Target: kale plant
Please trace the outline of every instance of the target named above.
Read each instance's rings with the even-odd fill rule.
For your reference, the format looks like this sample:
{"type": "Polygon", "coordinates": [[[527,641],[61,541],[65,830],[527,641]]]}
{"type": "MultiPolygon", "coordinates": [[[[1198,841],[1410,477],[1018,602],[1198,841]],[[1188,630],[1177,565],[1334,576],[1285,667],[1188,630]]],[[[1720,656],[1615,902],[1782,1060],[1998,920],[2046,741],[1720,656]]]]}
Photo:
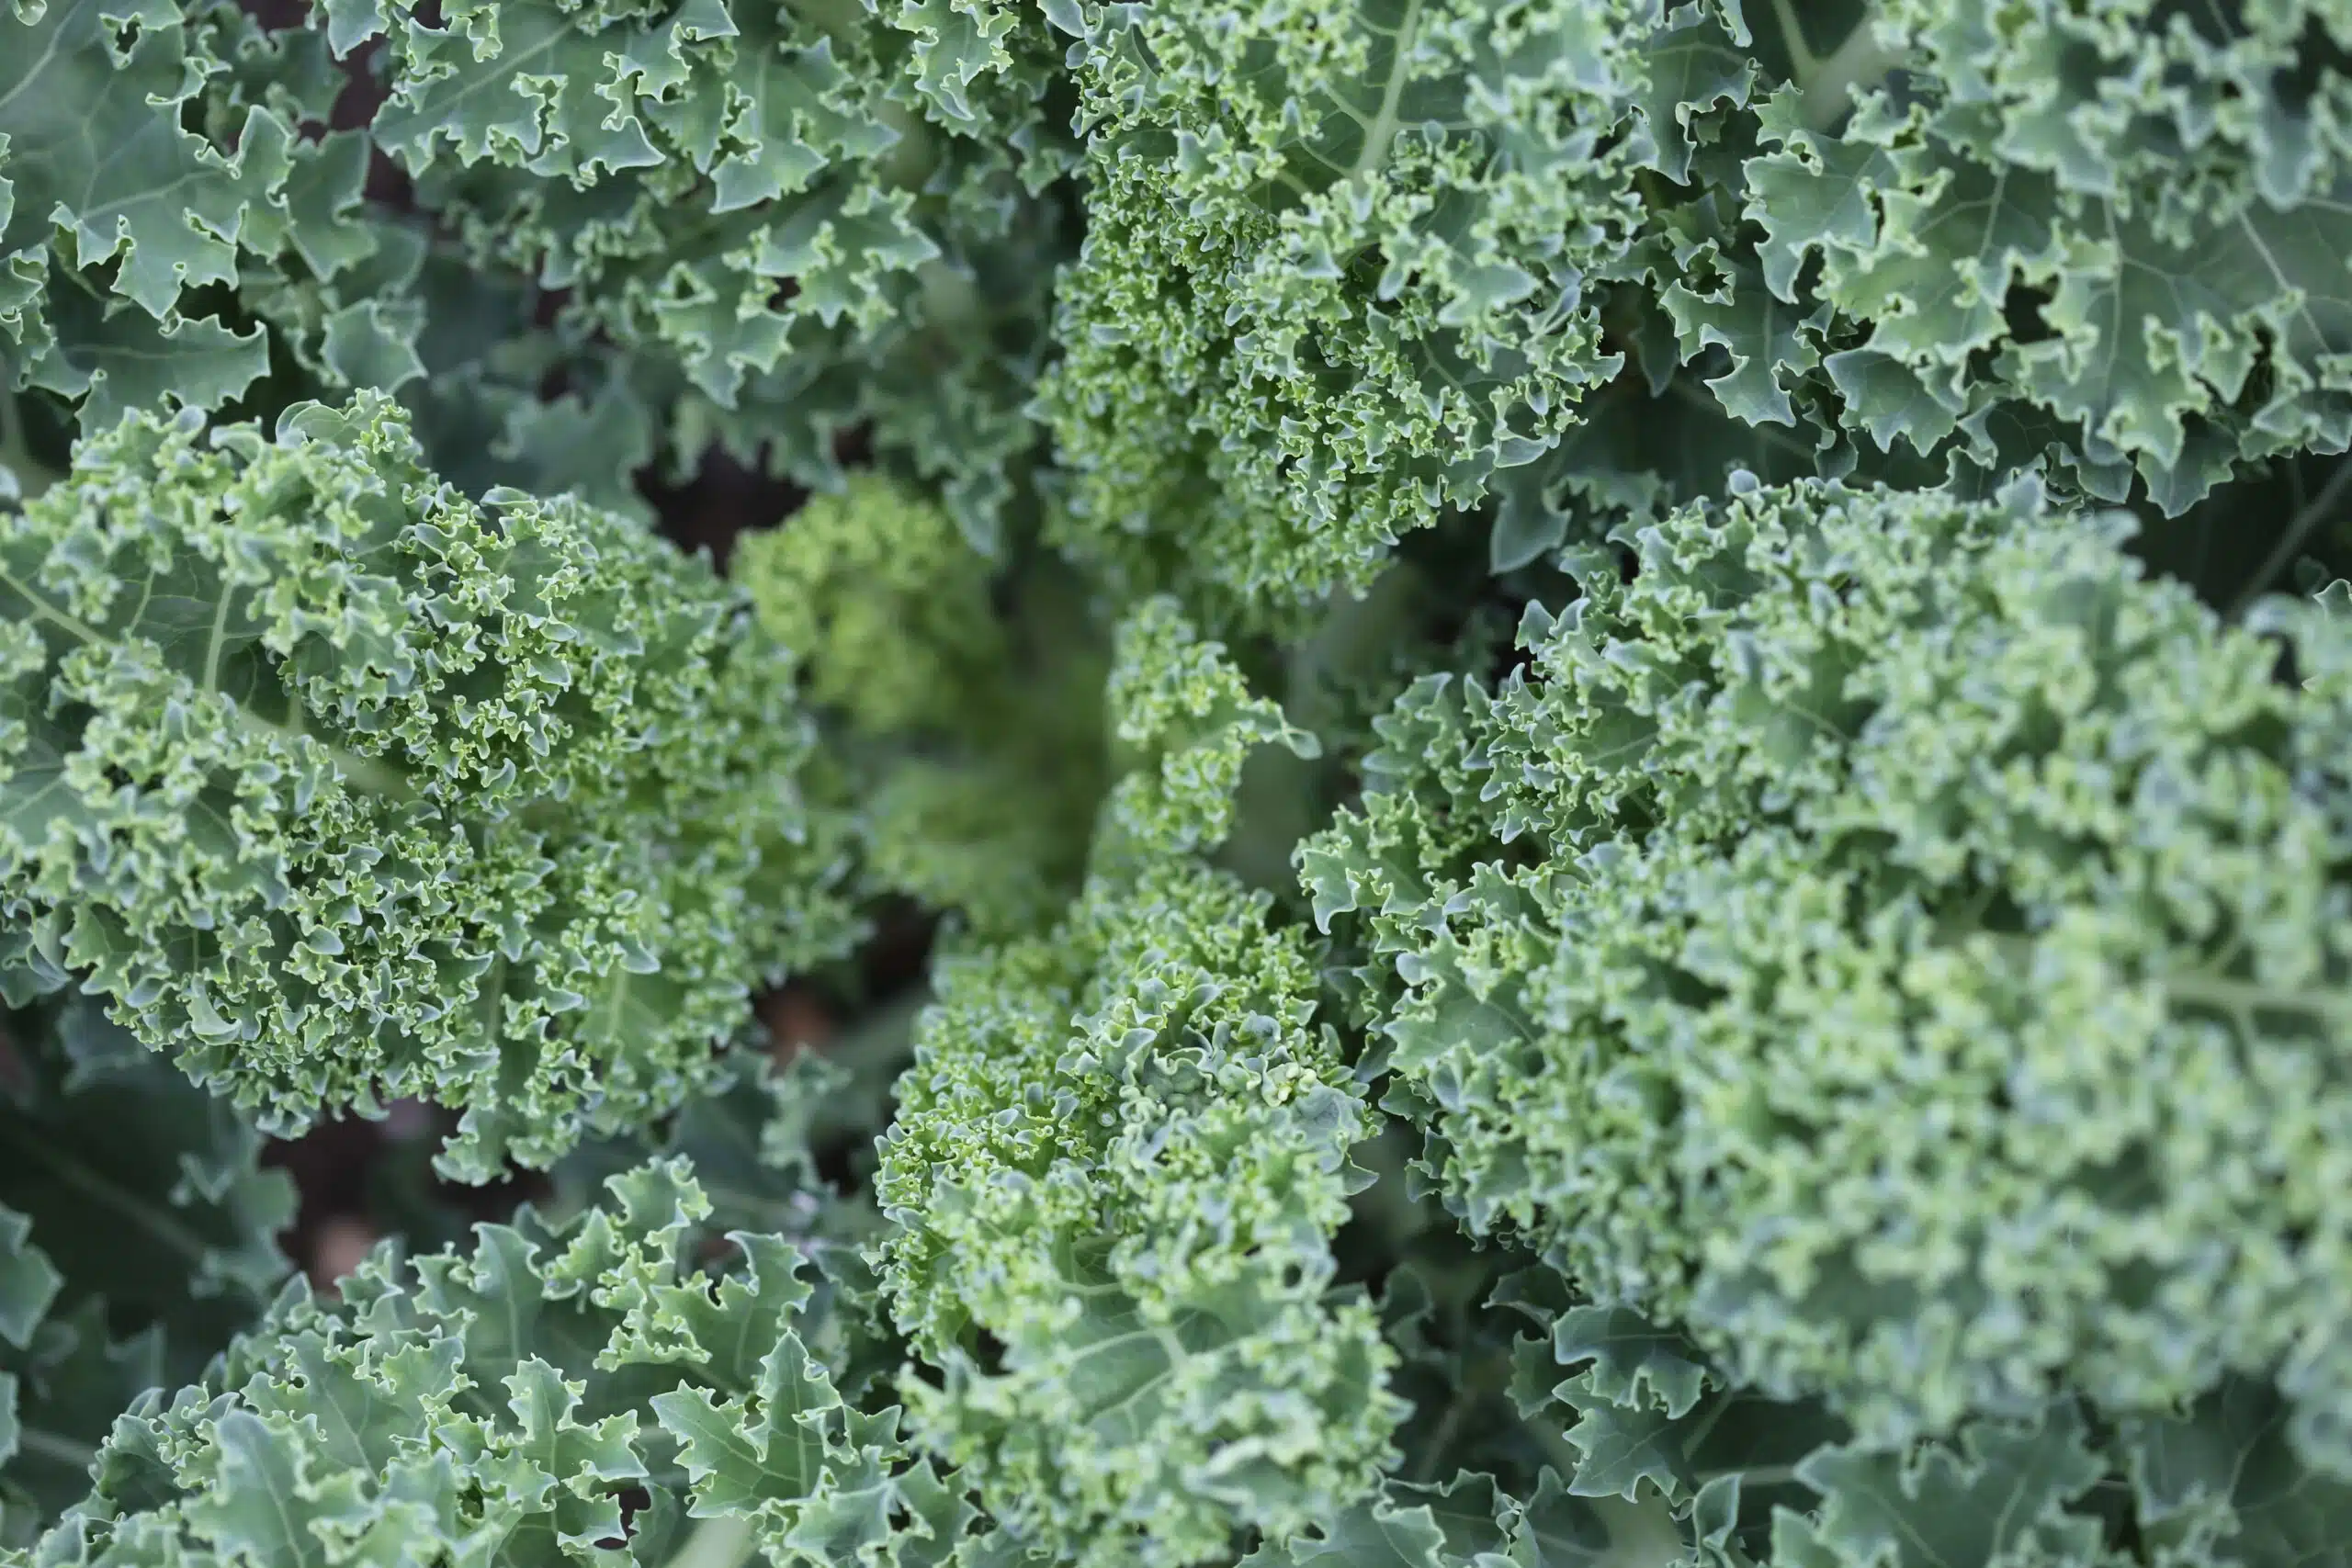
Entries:
{"type": "Polygon", "coordinates": [[[2352,1568],[2352,11],[2317,0],[12,0],[0,9],[0,1568],[2352,1568]],[[382,1240],[356,1266],[294,1269],[312,1202],[295,1140],[399,1122],[423,1139],[370,1176],[382,1240]]]}

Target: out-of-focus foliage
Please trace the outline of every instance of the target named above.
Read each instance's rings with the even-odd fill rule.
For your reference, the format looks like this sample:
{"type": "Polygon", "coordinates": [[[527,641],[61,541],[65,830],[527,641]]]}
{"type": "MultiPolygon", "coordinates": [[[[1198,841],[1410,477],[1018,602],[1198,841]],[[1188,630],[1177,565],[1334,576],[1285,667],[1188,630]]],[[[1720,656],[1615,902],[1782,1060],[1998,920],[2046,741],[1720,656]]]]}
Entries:
{"type": "Polygon", "coordinates": [[[991,937],[1033,932],[1050,923],[1077,886],[1105,765],[1101,652],[1087,615],[1059,575],[1049,570],[1003,583],[941,507],[885,479],[858,477],[839,495],[816,495],[781,527],[744,537],[734,569],[768,633],[796,650],[826,729],[818,794],[830,795],[862,842],[867,887],[956,913],[974,931],[991,937]]]}
{"type": "Polygon", "coordinates": [[[861,477],[839,495],[814,495],[783,527],[749,536],[741,543],[733,575],[752,597],[763,626],[786,647],[800,650],[810,699],[839,714],[847,734],[867,741],[915,731],[952,731],[1001,722],[1012,655],[1009,632],[991,602],[989,563],[956,534],[944,511],[887,479],[861,477]]]}
{"type": "Polygon", "coordinates": [[[293,1190],[284,1175],[257,1168],[260,1139],[226,1102],[211,1099],[106,1020],[95,1004],[77,998],[10,1013],[0,1026],[0,1544],[23,1546],[38,1526],[84,1496],[89,1461],[119,1414],[146,1388],[197,1376],[215,1348],[258,1318],[288,1272],[273,1235],[293,1217],[293,1190]]]}

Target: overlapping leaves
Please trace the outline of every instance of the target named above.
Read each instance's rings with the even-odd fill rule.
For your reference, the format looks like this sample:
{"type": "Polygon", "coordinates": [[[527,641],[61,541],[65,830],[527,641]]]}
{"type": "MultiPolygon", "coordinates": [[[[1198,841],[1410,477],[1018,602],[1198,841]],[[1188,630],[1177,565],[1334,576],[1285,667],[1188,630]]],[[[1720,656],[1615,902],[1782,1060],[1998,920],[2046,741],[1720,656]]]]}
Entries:
{"type": "Polygon", "coordinates": [[[1112,729],[1135,750],[1102,815],[1088,886],[1052,931],[944,964],[882,1148],[875,1191],[890,1225],[876,1250],[893,1317],[945,1382],[906,1385],[913,1427],[925,1447],[963,1467],[1008,1538],[1078,1563],[1215,1562],[1250,1529],[1281,1540],[1324,1516],[1370,1483],[1401,1409],[1384,1385],[1391,1359],[1368,1302],[1334,1289],[1333,1237],[1363,1176],[1349,1157],[1372,1123],[1336,1032],[1314,1021],[1317,979],[1300,931],[1269,921],[1270,899],[1197,858],[1223,835],[1242,754],[1287,732],[1223,656],[1164,604],[1145,608],[1123,636],[1110,692],[1112,729]]]}
{"type": "Polygon", "coordinates": [[[1714,197],[1765,236],[1753,247],[1725,232],[1713,275],[1665,291],[1689,350],[1712,329],[1755,355],[1744,376],[1757,396],[1736,395],[1738,377],[1711,382],[1740,417],[1804,427],[1789,399],[1883,450],[1898,441],[1981,471],[2038,462],[2094,496],[2121,501],[2136,481],[2164,512],[2177,513],[2259,458],[2304,447],[2338,452],[2352,436],[2343,353],[2352,334],[2346,217],[2344,20],[2301,5],[2200,14],[2138,0],[2026,5],[1995,20],[1983,7],[1861,6],[1841,38],[1776,6],[1779,52],[1843,80],[1806,84],[1807,72],[1757,103],[1757,146],[1714,197]],[[1821,96],[1825,85],[1860,90],[1860,107],[1841,120],[1821,96]]]}
{"type": "Polygon", "coordinates": [[[514,1224],[480,1227],[473,1249],[402,1260],[382,1248],[328,1302],[297,1287],[197,1385],[143,1400],[117,1425],[96,1461],[97,1489],[31,1552],[38,1564],[233,1562],[262,1565],[406,1562],[429,1551],[458,1562],[662,1563],[698,1528],[731,1560],[757,1551],[778,1563],[952,1562],[972,1511],[929,1472],[896,1475],[895,1411],[866,1415],[843,1406],[832,1379],[850,1345],[831,1284],[804,1277],[808,1258],[779,1236],[736,1235],[741,1258],[723,1278],[696,1267],[707,1203],[684,1161],[649,1164],[612,1179],[605,1202],[559,1232],[523,1213],[514,1224]]]}
{"type": "MultiPolygon", "coordinates": [[[[406,1270],[387,1252],[329,1304],[297,1292],[197,1388],[141,1401],[96,1455],[96,1486],[37,1562],[791,1562],[1901,1568],[2336,1563],[2352,1536],[2347,1164],[2346,626],[2305,604],[2218,617],[2128,563],[2126,529],[2009,480],[2175,513],[2247,476],[2290,502],[2215,507],[2278,578],[2335,523],[2292,457],[2346,445],[2348,27],[2322,3],[1656,0],[330,3],[270,32],[231,6],[65,3],[0,20],[0,504],[55,484],[0,522],[0,936],[13,997],[124,1025],[281,1127],[418,1089],[462,1107],[461,1175],[686,1112],[667,1135],[746,1154],[763,1100],[720,1055],[752,985],[843,945],[841,877],[962,917],[878,1157],[879,1221],[803,1194],[762,1214],[730,1279],[699,1273],[703,1201],[678,1166],[636,1167],[572,1229],[525,1219],[406,1270]],[[718,446],[831,492],[745,550],[745,601],[614,514],[499,486],[636,501],[633,474],[718,446]],[[1490,513],[1493,588],[1327,604],[1490,513]],[[1325,942],[1249,886],[1330,790],[1363,789],[1302,860],[1325,942]],[[1310,689],[1341,623],[1407,685],[1362,757],[1361,701],[1310,689]],[[1497,683],[1426,667],[1501,668],[1482,626],[1566,569],[1582,599],[1524,622],[1524,668],[1497,683]],[[194,412],[351,384],[375,393],[206,445],[194,412]],[[1502,1255],[1527,1266],[1497,1297],[1542,1330],[1515,1348],[1465,1304],[1502,1255]],[[1273,746],[1322,767],[1277,811],[1236,793],[1273,746]],[[435,248],[359,197],[376,181],[440,228],[435,248]],[[448,467],[429,474],[382,394],[396,388],[448,467]],[[1087,581],[1036,570],[1033,523],[1087,581]]],[[[248,1128],[111,1046],[9,1111],[0,1181],[0,1359],[17,1381],[11,1532],[78,1493],[95,1412],[171,1367],[94,1303],[216,1335],[273,1272],[248,1128]],[[51,1119],[166,1127],[115,1154],[200,1244],[154,1299],[40,1179],[51,1119]]],[[[775,1092],[778,1149],[823,1114],[808,1072],[775,1092]]]]}
{"type": "Polygon", "coordinates": [[[0,18],[0,389],[40,388],[78,403],[87,430],[108,429],[124,412],[183,405],[211,411],[243,393],[270,368],[264,314],[286,330],[285,344],[333,385],[396,388],[416,373],[413,318],[380,293],[415,265],[415,243],[360,212],[367,146],[355,133],[306,137],[305,122],[324,121],[336,85],[321,51],[262,30],[233,6],[66,0],[0,18]]]}
{"type": "Polygon", "coordinates": [[[1396,536],[1483,497],[1496,472],[1537,457],[1562,431],[1582,394],[1610,373],[1587,276],[1623,249],[1640,219],[1630,175],[1641,151],[1621,135],[1643,83],[1641,6],[1559,5],[1503,7],[1401,0],[1364,6],[1089,6],[1080,60],[1089,140],[1086,241],[1060,291],[1057,333],[1063,353],[1038,400],[1070,477],[1067,546],[1127,583],[1278,610],[1311,602],[1338,582],[1362,586],[1396,536]]]}
{"type": "Polygon", "coordinates": [[[916,1430],[927,1446],[966,1467],[1009,1532],[1081,1562],[1212,1561],[1242,1528],[1293,1534],[1366,1483],[1397,1413],[1381,1387],[1387,1357],[1367,1304],[1330,1299],[1329,1235],[1345,1220],[1349,1147],[1367,1132],[1363,1107],[1329,1037],[1310,1023],[1313,976],[1296,935],[1267,931],[1263,899],[1181,862],[1122,889],[1096,888],[1048,938],[1021,942],[944,975],[886,1141],[876,1191],[894,1227],[881,1244],[888,1299],[920,1354],[945,1369],[944,1388],[909,1387],[916,1430]],[[976,1354],[975,1333],[1001,1343],[1001,1355],[976,1354]]]}
{"type": "Polygon", "coordinates": [[[274,1236],[293,1216],[291,1182],[257,1166],[260,1140],[226,1103],[210,1099],[105,1020],[94,1004],[78,999],[9,1014],[0,1032],[0,1545],[17,1546],[88,1490],[88,1464],[117,1416],[146,1389],[191,1377],[268,1304],[289,1268],[274,1236]]]}
{"type": "Polygon", "coordinates": [[[323,24],[338,53],[381,35],[390,97],[368,126],[370,139],[413,176],[417,199],[455,230],[468,254],[563,292],[566,331],[610,338],[636,359],[635,389],[688,465],[715,439],[813,482],[838,483],[834,435],[862,423],[886,455],[944,483],[960,523],[989,536],[1032,437],[1017,412],[1022,378],[1042,350],[1043,296],[1063,218],[1044,193],[1070,162],[1068,134],[1046,117],[1041,22],[1014,30],[948,6],[789,7],[772,5],[592,6],[540,0],[529,5],[369,6],[340,9],[323,24]]]}

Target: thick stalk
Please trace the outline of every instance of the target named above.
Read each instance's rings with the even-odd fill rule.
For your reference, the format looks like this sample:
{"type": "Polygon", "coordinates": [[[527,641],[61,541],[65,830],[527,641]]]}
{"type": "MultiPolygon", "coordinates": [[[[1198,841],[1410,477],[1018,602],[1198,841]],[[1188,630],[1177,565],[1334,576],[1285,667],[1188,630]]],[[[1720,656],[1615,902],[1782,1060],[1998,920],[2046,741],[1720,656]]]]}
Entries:
{"type": "Polygon", "coordinates": [[[670,1559],[665,1568],[738,1568],[753,1555],[754,1547],[752,1528],[748,1520],[735,1517],[719,1517],[702,1520],[679,1550],[670,1559]]]}
{"type": "Polygon", "coordinates": [[[2352,487],[2352,457],[2340,460],[2325,484],[2292,517],[2276,545],[2232,602],[2227,614],[2233,621],[2242,615],[2248,606],[2268,590],[2273,581],[2291,563],[2315,528],[2323,523],[2341,522],[2340,509],[2352,487]]]}
{"type": "Polygon", "coordinates": [[[1838,48],[1826,56],[1815,55],[1805,39],[1792,0],[1772,0],[1773,9],[1790,60],[1792,80],[1804,96],[1804,120],[1809,130],[1826,132],[1849,110],[1857,93],[1879,82],[1906,61],[1904,52],[1881,42],[1874,8],[1866,6],[1838,48]]]}

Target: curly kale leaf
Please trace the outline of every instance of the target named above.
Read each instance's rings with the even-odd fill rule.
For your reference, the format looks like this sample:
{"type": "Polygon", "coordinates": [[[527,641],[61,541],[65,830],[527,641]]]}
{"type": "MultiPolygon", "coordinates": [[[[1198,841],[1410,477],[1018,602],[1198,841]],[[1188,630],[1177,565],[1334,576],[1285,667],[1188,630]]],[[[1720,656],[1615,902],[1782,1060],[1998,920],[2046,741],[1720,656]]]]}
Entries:
{"type": "Polygon", "coordinates": [[[991,538],[1035,436],[1017,409],[1043,347],[1046,289],[1067,220],[1052,187],[1076,154],[1046,107],[1053,84],[1043,21],[963,4],[811,7],[726,4],[581,6],[537,0],[526,5],[371,6],[323,23],[339,52],[380,35],[388,96],[367,133],[413,178],[416,196],[474,259],[560,292],[566,331],[609,340],[635,361],[631,376],[659,411],[666,443],[689,468],[714,441],[815,485],[839,483],[835,436],[860,425],[885,457],[943,485],[958,522],[976,538],[991,538]]]}
{"type": "Polygon", "coordinates": [[[2138,487],[2169,515],[2273,456],[2352,441],[2352,283],[2346,283],[2344,21],[2310,4],[2196,13],[2155,0],[2014,6],[1664,5],[1628,0],[1521,0],[1497,7],[1389,0],[1347,6],[1066,6],[1086,141],[1086,239],[1058,289],[1060,349],[1036,399],[1067,472],[1052,536],[1131,596],[1167,589],[1216,620],[1284,625],[1336,587],[1363,588],[1405,534],[1467,508],[1494,512],[1498,563],[1518,565],[1576,532],[1565,519],[1645,515],[1716,491],[1735,462],[1780,479],[1868,475],[1984,491],[2025,468],[2110,502],[2138,487]]]}
{"type": "Polygon", "coordinates": [[[1276,703],[1253,694],[1221,643],[1203,638],[1170,598],[1158,597],[1136,605],[1118,626],[1105,694],[1118,777],[1104,805],[1094,853],[1098,871],[1132,859],[1145,862],[1212,851],[1228,836],[1244,763],[1256,748],[1276,744],[1304,761],[1319,755],[1317,739],[1289,723],[1276,703]]]}
{"type": "Polygon", "coordinates": [[[2109,1424],[2064,1396],[2019,1416],[1970,1418],[1951,1435],[1890,1449],[1864,1445],[1815,1401],[1784,1402],[1736,1383],[1686,1337],[1622,1306],[1563,1305],[1564,1280],[1540,1267],[1489,1299],[1543,1330],[1517,1339],[1510,1392],[1521,1432],[1537,1438],[1545,1463],[1459,1470],[1442,1485],[1418,1480],[1432,1469],[1396,1473],[1305,1536],[1262,1549],[1243,1568],[1380,1564],[1401,1568],[2124,1568],[2154,1561],[2211,1568],[2337,1568],[2352,1512],[2352,1485],[2301,1465],[2284,1438],[2282,1402],[2253,1380],[2234,1379],[2185,1410],[2109,1424]]]}
{"type": "Polygon", "coordinates": [[[1398,536],[1484,498],[1498,473],[1538,457],[1573,421],[1577,401],[1613,371],[1589,284],[1622,255],[1643,222],[1633,172],[1658,152],[1645,126],[1657,63],[1645,56],[1654,6],[1572,1],[1498,7],[1443,0],[1378,0],[1352,6],[1089,6],[1079,67],[1089,137],[1088,234],[1060,289],[1057,331],[1065,354],[1038,397],[1070,476],[1065,543],[1123,582],[1257,615],[1295,611],[1337,585],[1363,586],[1398,536]]]}
{"type": "Polygon", "coordinates": [[[1242,1528],[1291,1535],[1368,1483],[1399,1412],[1382,1386],[1389,1357],[1368,1303],[1332,1297],[1329,1236],[1346,1218],[1350,1148],[1372,1129],[1334,1037],[1311,1023],[1314,975],[1297,934],[1266,929],[1265,902],[1218,874],[1173,862],[1117,890],[1097,886],[1056,931],[951,968],[904,1077],[876,1190],[893,1230],[879,1245],[886,1296],[919,1355],[945,1371],[944,1388],[909,1382],[911,1424],[923,1445],[963,1466],[1009,1534],[1088,1562],[1216,1561],[1242,1528]]]}
{"type": "Polygon", "coordinates": [[[735,1233],[733,1265],[721,1276],[701,1270],[708,1204],[683,1160],[648,1165],[612,1179],[606,1201],[555,1230],[526,1211],[511,1224],[480,1226],[471,1252],[447,1251],[403,1263],[389,1244],[345,1280],[336,1302],[295,1288],[196,1385],[143,1399],[118,1422],[96,1461],[97,1489],[30,1553],[42,1565],[235,1561],[278,1565],[415,1562],[421,1549],[462,1562],[662,1564],[695,1527],[706,1557],[732,1562],[757,1552],[778,1564],[954,1561],[973,1510],[928,1470],[899,1473],[894,1409],[868,1415],[844,1404],[833,1383],[842,1303],[831,1282],[804,1277],[807,1257],[775,1236],[735,1233]]]}
{"type": "Polygon", "coordinates": [[[368,145],[356,132],[305,136],[304,123],[325,121],[337,83],[321,51],[299,36],[268,35],[232,5],[62,1],[0,18],[0,390],[40,388],[78,404],[85,431],[106,431],[126,412],[183,405],[213,411],[247,391],[271,367],[266,321],[280,329],[287,349],[330,387],[399,387],[420,370],[408,344],[415,324],[398,288],[413,261],[401,236],[360,210],[368,145]]]}
{"type": "Polygon", "coordinates": [[[2147,580],[2118,547],[2119,520],[2047,513],[2027,487],[1993,504],[1816,485],[1744,492],[1639,532],[1630,583],[1612,551],[1587,556],[1580,601],[1522,627],[1532,664],[1498,689],[1430,689],[1400,706],[1368,801],[1301,856],[1320,919],[1347,919],[1394,1045],[1392,1106],[1430,1128],[1429,1167],[1473,1228],[1524,1227],[1584,1289],[1689,1326],[1737,1381],[1783,1397],[1822,1393],[1873,1443],[1980,1413],[2030,1415],[2054,1383],[2117,1412],[2165,1410],[2234,1372],[2277,1383],[2304,1461],[2352,1474],[2341,1411],[2352,1370],[2330,1325],[2352,1277],[2352,1211],[2320,1172],[2342,1166],[2352,1092],[2330,1045],[2346,1014],[2352,803],[2343,767],[2347,628],[2313,606],[2268,605],[2311,684],[2281,682],[2272,642],[2222,623],[2177,583],[2147,580]]]}
{"type": "Polygon", "coordinates": [[[707,571],[629,522],[575,503],[493,491],[484,509],[434,482],[393,407],[368,395],[343,412],[312,405],[288,415],[274,442],[243,426],[201,443],[187,422],[137,417],[78,452],[74,474],[0,524],[0,904],[8,913],[8,983],[19,991],[80,983],[145,1042],[286,1130],[332,1110],[417,1094],[465,1111],[445,1166],[479,1180],[504,1156],[544,1165],[588,1133],[623,1130],[673,1109],[723,1071],[713,1048],[744,1027],[749,987],[840,947],[849,924],[827,891],[832,853],[808,833],[792,785],[808,741],[785,651],[753,634],[745,607],[707,571]]]}
{"type": "Polygon", "coordinates": [[[2121,501],[2136,479],[2166,514],[2177,513],[2254,461],[2301,448],[2339,452],[2352,437],[2352,386],[2342,363],[2352,332],[2345,118],[2352,89],[2343,63],[2352,28],[2330,9],[2301,4],[2199,10],[2145,0],[2020,6],[2002,11],[1898,2],[1860,8],[1844,38],[1808,38],[1792,6],[1776,6],[1758,44],[1790,64],[1785,84],[1757,104],[1752,148],[1713,163],[1707,198],[1737,205],[1762,241],[1726,240],[1721,274],[1694,287],[1657,273],[1690,354],[1705,343],[1774,344],[1745,375],[1762,400],[1736,396],[1741,376],[1711,382],[1738,418],[1795,424],[1786,393],[1809,380],[1832,423],[1883,449],[1900,441],[1971,470],[2038,464],[2095,497],[2121,501]]]}
{"type": "Polygon", "coordinates": [[[1933,60],[1951,101],[1986,106],[2001,119],[2000,150],[2011,162],[2048,173],[2064,190],[2087,197],[2145,199],[2161,213],[2187,214],[2241,207],[2253,197],[2282,209],[2325,193],[2352,170],[2352,77],[2343,73],[2343,51],[2352,47],[2352,19],[2314,0],[2226,8],[2173,7],[2158,0],[2098,0],[2063,6],[2041,0],[2001,15],[1915,0],[1878,0],[1870,42],[1882,68],[1900,58],[1888,40],[1899,40],[1933,60]]]}

